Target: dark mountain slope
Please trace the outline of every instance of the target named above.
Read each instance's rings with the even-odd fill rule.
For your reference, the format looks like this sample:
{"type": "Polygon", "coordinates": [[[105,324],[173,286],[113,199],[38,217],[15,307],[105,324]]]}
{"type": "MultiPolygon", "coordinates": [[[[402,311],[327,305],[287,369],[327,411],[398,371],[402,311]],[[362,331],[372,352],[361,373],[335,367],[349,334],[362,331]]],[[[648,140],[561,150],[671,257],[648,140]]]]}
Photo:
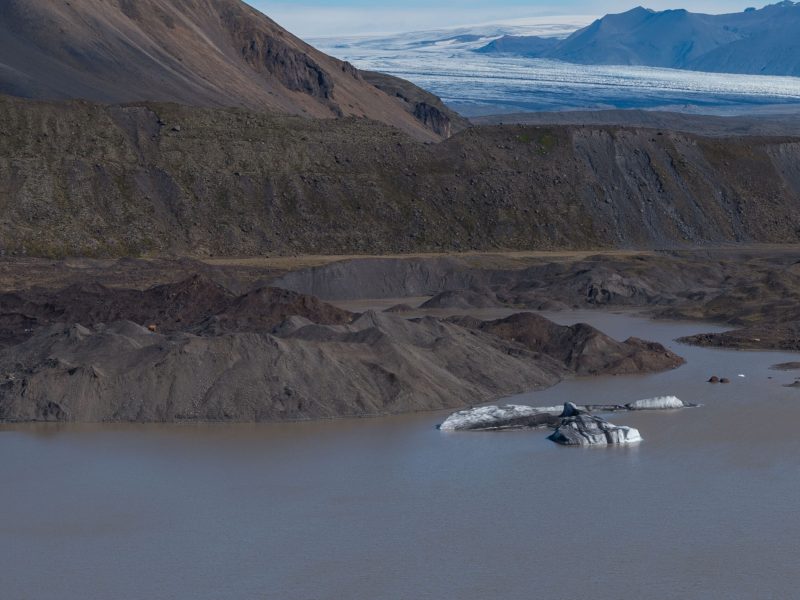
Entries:
{"type": "Polygon", "coordinates": [[[410,107],[369,84],[354,67],[319,52],[279,27],[276,23],[239,0],[4,0],[0,5],[0,93],[39,99],[79,98],[101,102],[167,101],[199,106],[235,106],[316,117],[356,116],[367,117],[390,124],[422,139],[434,139],[438,134],[414,116],[415,105],[410,107]]]}
{"type": "Polygon", "coordinates": [[[231,109],[201,109],[167,105],[108,107],[83,103],[53,104],[0,97],[0,252],[35,255],[131,255],[150,253],[241,256],[274,253],[348,254],[501,248],[516,249],[545,248],[658,247],[709,242],[797,242],[800,223],[800,139],[788,137],[709,138],[644,129],[596,126],[530,127],[512,126],[471,128],[436,146],[413,141],[395,130],[365,119],[315,120],[274,116],[231,109]]]}

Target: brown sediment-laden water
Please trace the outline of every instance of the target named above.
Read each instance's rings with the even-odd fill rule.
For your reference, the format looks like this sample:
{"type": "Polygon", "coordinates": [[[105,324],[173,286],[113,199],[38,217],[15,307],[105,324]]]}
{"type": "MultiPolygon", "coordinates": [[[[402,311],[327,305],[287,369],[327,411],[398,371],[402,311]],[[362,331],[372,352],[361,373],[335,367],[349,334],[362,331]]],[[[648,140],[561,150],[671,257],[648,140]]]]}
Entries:
{"type": "Polygon", "coordinates": [[[800,582],[795,566],[800,517],[795,509],[800,487],[796,425],[800,412],[800,392],[784,386],[794,374],[770,369],[773,364],[797,361],[797,354],[700,348],[673,343],[680,336],[724,329],[707,323],[652,321],[629,314],[568,311],[546,315],[563,325],[586,321],[621,341],[632,335],[660,342],[687,359],[685,366],[657,374],[569,379],[549,389],[504,400],[539,406],[568,402],[605,404],[669,394],[703,406],[682,411],[614,413],[614,424],[636,426],[645,440],[633,446],[592,449],[562,448],[546,440],[547,430],[500,433],[446,433],[435,430],[448,412],[372,419],[253,425],[7,425],[0,428],[0,480],[11,483],[0,494],[0,587],[8,598],[272,597],[285,599],[388,598],[552,598],[586,595],[587,584],[598,599],[624,596],[721,598],[791,597],[800,582]],[[706,383],[711,375],[730,379],[730,385],[706,383]]]}

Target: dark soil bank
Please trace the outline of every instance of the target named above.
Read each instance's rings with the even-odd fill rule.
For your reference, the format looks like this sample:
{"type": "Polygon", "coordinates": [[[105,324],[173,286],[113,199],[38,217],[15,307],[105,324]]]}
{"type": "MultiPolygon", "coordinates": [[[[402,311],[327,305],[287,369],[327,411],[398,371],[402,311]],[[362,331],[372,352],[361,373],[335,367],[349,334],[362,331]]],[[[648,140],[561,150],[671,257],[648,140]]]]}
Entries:
{"type": "Polygon", "coordinates": [[[556,310],[560,308],[613,307],[643,308],[659,318],[704,320],[730,324],[731,332],[695,335],[680,341],[697,345],[749,349],[800,350],[800,263],[794,248],[753,250],[729,248],[724,250],[693,251],[620,256],[602,255],[573,259],[523,261],[513,268],[478,268],[466,265],[464,259],[402,260],[380,259],[342,262],[286,273],[275,280],[278,285],[331,300],[346,300],[355,288],[368,297],[388,298],[437,294],[427,305],[437,308],[461,308],[504,305],[541,310],[556,310]]]}
{"type": "Polygon", "coordinates": [[[0,402],[0,421],[161,421],[206,420],[263,421],[372,415],[460,407],[517,392],[551,386],[567,376],[651,372],[674,368],[684,361],[661,346],[635,340],[619,343],[590,326],[562,327],[533,314],[488,323],[427,317],[413,320],[371,311],[358,315],[334,307],[307,295],[275,288],[258,288],[238,297],[204,276],[143,290],[113,289],[97,284],[74,285],[62,290],[31,289],[0,295],[0,402]]]}
{"type": "Polygon", "coordinates": [[[172,105],[106,106],[79,102],[56,104],[0,97],[0,253],[37,256],[127,256],[146,253],[243,256],[270,253],[345,254],[486,249],[661,247],[706,242],[796,242],[800,228],[800,140],[787,137],[699,137],[692,134],[611,126],[497,126],[470,128],[437,145],[415,141],[394,129],[365,119],[311,120],[230,109],[189,108],[172,105]]]}
{"type": "Polygon", "coordinates": [[[549,308],[640,308],[668,318],[708,319],[738,327],[734,332],[693,336],[690,343],[740,348],[800,349],[800,276],[794,249],[732,249],[715,251],[535,257],[493,255],[428,258],[344,260],[317,267],[289,270],[237,261],[227,265],[185,260],[51,261],[12,258],[0,261],[0,283],[8,290],[0,295],[0,419],[93,421],[278,420],[368,415],[460,407],[555,384],[565,377],[652,372],[676,367],[683,361],[660,345],[636,339],[619,342],[586,325],[564,327],[527,312],[489,321],[460,316],[475,310],[501,311],[549,308]],[[434,296],[428,308],[398,307],[397,312],[415,311],[411,320],[390,312],[355,314],[325,301],[434,296]],[[19,289],[24,281],[35,282],[39,287],[19,289]],[[138,282],[138,290],[121,285],[124,281],[138,282]],[[203,275],[185,276],[194,267],[203,275]],[[153,280],[174,281],[153,286],[153,280]]]}

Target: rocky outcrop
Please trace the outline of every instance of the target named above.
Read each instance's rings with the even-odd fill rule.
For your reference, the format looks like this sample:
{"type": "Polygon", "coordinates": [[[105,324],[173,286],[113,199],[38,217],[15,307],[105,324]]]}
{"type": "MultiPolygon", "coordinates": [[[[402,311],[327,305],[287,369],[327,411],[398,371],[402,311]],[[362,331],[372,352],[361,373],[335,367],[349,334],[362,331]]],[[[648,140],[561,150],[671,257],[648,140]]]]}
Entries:
{"type": "Polygon", "coordinates": [[[333,100],[334,80],[307,54],[293,48],[279,40],[274,39],[262,34],[252,34],[250,41],[242,45],[241,52],[244,59],[258,72],[267,72],[283,84],[289,90],[306,94],[324,100],[333,100]]]}
{"type": "Polygon", "coordinates": [[[598,446],[631,444],[641,442],[642,438],[638,430],[631,427],[614,425],[599,417],[583,414],[564,418],[554,432],[548,439],[562,445],[571,446],[598,446]]]}
{"type": "Polygon", "coordinates": [[[452,129],[449,117],[440,109],[425,102],[420,102],[415,104],[413,112],[414,117],[430,129],[443,137],[447,138],[452,135],[452,129]]]}
{"type": "Polygon", "coordinates": [[[445,138],[449,137],[469,127],[470,122],[444,104],[440,98],[402,79],[381,73],[364,71],[362,75],[365,80],[396,99],[403,105],[404,109],[430,129],[445,138]]]}

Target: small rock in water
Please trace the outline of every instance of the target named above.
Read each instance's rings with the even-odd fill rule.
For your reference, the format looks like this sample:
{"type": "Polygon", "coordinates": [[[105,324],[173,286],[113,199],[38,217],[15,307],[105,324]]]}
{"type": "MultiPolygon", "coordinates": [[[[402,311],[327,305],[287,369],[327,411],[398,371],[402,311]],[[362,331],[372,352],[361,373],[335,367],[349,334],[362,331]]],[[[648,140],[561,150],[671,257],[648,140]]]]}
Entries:
{"type": "Polygon", "coordinates": [[[726,378],[721,378],[719,383],[726,384],[730,383],[730,379],[726,378]]]}
{"type": "Polygon", "coordinates": [[[548,439],[558,444],[570,446],[597,446],[630,444],[642,441],[642,437],[637,429],[631,427],[614,425],[599,417],[587,415],[578,415],[573,417],[562,419],[561,424],[548,439]]]}
{"type": "Polygon", "coordinates": [[[715,383],[720,383],[720,378],[717,376],[712,376],[708,381],[708,383],[717,384],[715,383]]]}

